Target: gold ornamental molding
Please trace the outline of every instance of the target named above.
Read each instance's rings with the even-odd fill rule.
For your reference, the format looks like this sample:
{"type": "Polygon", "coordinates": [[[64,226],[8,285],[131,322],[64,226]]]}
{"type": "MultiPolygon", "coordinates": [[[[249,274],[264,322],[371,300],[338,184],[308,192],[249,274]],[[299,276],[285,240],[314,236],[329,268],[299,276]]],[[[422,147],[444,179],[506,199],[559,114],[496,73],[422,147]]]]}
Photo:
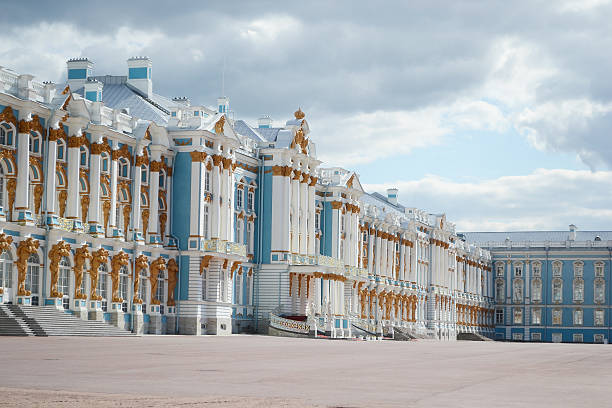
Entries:
{"type": "Polygon", "coordinates": [[[166,264],[164,258],[160,257],[151,263],[149,269],[150,273],[149,275],[151,304],[159,305],[160,301],[156,297],[157,288],[159,283],[159,277],[162,272],[166,269],[166,264]]]}
{"type": "Polygon", "coordinates": [[[108,262],[108,256],[109,254],[107,250],[103,248],[101,248],[96,251],[92,253],[92,257],[90,263],[90,269],[89,273],[90,277],[90,300],[102,300],[101,296],[97,294],[97,287],[99,276],[99,267],[104,263],[108,262]]]}
{"type": "Polygon", "coordinates": [[[111,258],[111,272],[110,274],[112,282],[112,302],[116,302],[120,303],[123,302],[123,299],[119,297],[119,291],[120,271],[123,266],[127,266],[129,263],[129,255],[122,251],[121,251],[111,258]]]}
{"type": "Polygon", "coordinates": [[[71,253],[71,246],[64,241],[60,241],[53,246],[49,252],[49,257],[50,261],[49,268],[51,273],[50,278],[50,298],[62,298],[64,294],[57,291],[58,282],[59,274],[59,263],[63,257],[69,257],[71,253]]]}
{"type": "Polygon", "coordinates": [[[86,259],[91,261],[92,257],[89,251],[86,243],[81,247],[76,249],[74,257],[74,265],[73,270],[75,278],[75,299],[86,299],[86,295],[81,292],[81,287],[83,280],[83,271],[86,259]]]}
{"type": "Polygon", "coordinates": [[[174,293],[178,280],[178,265],[174,258],[172,258],[167,263],[168,279],[168,283],[167,306],[175,306],[175,302],[174,293]]]}
{"type": "Polygon", "coordinates": [[[149,266],[148,259],[143,253],[136,258],[135,263],[135,269],[133,287],[133,291],[134,295],[133,299],[133,303],[138,304],[142,304],[143,300],[139,296],[139,292],[140,270],[147,270],[149,266]]]}
{"type": "Polygon", "coordinates": [[[18,270],[18,296],[30,296],[31,292],[25,289],[25,282],[27,270],[27,260],[31,254],[36,253],[40,245],[39,241],[32,238],[27,238],[19,243],[17,250],[17,260],[15,263],[18,270]]]}

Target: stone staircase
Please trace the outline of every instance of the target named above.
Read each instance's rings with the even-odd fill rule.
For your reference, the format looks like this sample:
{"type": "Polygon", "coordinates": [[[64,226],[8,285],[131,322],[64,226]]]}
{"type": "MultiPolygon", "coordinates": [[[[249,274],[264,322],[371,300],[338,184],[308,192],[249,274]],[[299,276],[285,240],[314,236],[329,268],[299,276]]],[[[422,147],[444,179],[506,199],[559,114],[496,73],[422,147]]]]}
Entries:
{"type": "Polygon", "coordinates": [[[481,334],[477,333],[468,333],[462,332],[464,333],[458,333],[457,336],[457,340],[478,341],[494,341],[494,340],[481,334]]]}
{"type": "Polygon", "coordinates": [[[110,325],[102,321],[88,321],[82,320],[70,314],[49,306],[22,306],[21,305],[0,305],[0,336],[134,336],[131,332],[126,331],[110,325]]]}

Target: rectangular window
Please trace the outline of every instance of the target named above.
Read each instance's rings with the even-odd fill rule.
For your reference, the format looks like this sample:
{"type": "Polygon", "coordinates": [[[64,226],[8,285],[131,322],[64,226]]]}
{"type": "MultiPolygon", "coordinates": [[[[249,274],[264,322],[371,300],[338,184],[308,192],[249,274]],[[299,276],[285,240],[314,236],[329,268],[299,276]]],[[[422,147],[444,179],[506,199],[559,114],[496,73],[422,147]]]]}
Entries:
{"type": "Polygon", "coordinates": [[[522,275],[523,268],[522,265],[515,265],[514,270],[516,278],[517,277],[522,277],[523,273],[522,275]]]}
{"type": "Polygon", "coordinates": [[[240,305],[241,303],[242,282],[242,276],[239,274],[237,274],[235,280],[235,288],[234,299],[234,303],[240,305]]]}
{"type": "Polygon", "coordinates": [[[523,339],[523,334],[521,333],[513,333],[512,338],[515,341],[522,341],[523,339]]]}
{"type": "Polygon", "coordinates": [[[561,325],[562,323],[562,309],[555,309],[553,310],[552,319],[552,324],[555,325],[561,325]]]}
{"type": "Polygon", "coordinates": [[[541,277],[541,268],[540,264],[534,264],[533,267],[533,276],[536,277],[541,277]]]}
{"type": "Polygon", "coordinates": [[[542,336],[541,333],[531,333],[531,340],[534,341],[540,341],[542,340],[542,336]]]}
{"type": "Polygon", "coordinates": [[[315,229],[318,230],[320,229],[320,214],[321,213],[317,212],[315,214],[315,229]]]}
{"type": "Polygon", "coordinates": [[[237,208],[242,208],[243,206],[243,190],[239,188],[237,191],[237,197],[236,202],[237,208]]]}
{"type": "Polygon", "coordinates": [[[496,309],[495,314],[495,323],[498,325],[503,325],[504,323],[504,310],[502,309],[496,309]]]}
{"type": "Polygon", "coordinates": [[[252,211],[254,211],[254,192],[249,192],[248,195],[248,209],[252,211]]]}
{"type": "Polygon", "coordinates": [[[595,276],[598,277],[603,277],[604,275],[604,265],[602,264],[596,264],[595,267],[595,276]]]}
{"type": "Polygon", "coordinates": [[[594,343],[603,343],[604,341],[604,334],[594,334],[594,343]]]}
{"type": "Polygon", "coordinates": [[[515,325],[524,323],[523,322],[523,312],[522,308],[515,308],[514,311],[514,320],[513,320],[515,325]]]}
{"type": "Polygon", "coordinates": [[[583,341],[583,334],[581,333],[577,333],[573,334],[573,342],[578,343],[582,343],[583,341]]]}
{"type": "Polygon", "coordinates": [[[540,325],[541,323],[541,309],[539,308],[535,308],[533,309],[532,310],[532,322],[530,322],[534,325],[540,325]]]}
{"type": "Polygon", "coordinates": [[[555,277],[559,277],[561,276],[562,266],[561,262],[554,262],[553,265],[552,270],[554,278],[555,277]]]}
{"type": "Polygon", "coordinates": [[[605,311],[601,309],[597,309],[595,310],[594,311],[594,325],[597,326],[603,326],[604,324],[605,315],[605,311]]]}
{"type": "Polygon", "coordinates": [[[574,326],[575,325],[582,325],[583,323],[583,310],[581,309],[575,309],[573,315],[574,326]]]}
{"type": "Polygon", "coordinates": [[[496,276],[499,277],[503,277],[504,275],[504,265],[502,264],[498,264],[496,268],[496,276]]]}
{"type": "Polygon", "coordinates": [[[204,269],[202,272],[201,289],[201,293],[202,293],[201,297],[203,301],[207,300],[207,271],[204,269]]]}
{"type": "Polygon", "coordinates": [[[206,192],[210,192],[211,190],[211,179],[212,175],[211,171],[207,170],[205,174],[205,190],[206,192]]]}
{"type": "Polygon", "coordinates": [[[552,342],[555,343],[561,343],[562,341],[562,333],[552,333],[552,342]]]}

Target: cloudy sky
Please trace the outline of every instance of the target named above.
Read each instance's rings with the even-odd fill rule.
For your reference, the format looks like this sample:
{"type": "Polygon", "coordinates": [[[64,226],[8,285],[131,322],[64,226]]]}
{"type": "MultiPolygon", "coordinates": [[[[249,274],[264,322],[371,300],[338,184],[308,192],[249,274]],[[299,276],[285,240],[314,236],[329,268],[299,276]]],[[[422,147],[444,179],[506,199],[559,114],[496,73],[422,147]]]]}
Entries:
{"type": "Polygon", "coordinates": [[[125,74],[127,57],[146,54],[153,59],[154,92],[169,96],[188,96],[195,103],[212,105],[221,92],[221,75],[225,60],[225,90],[236,116],[254,123],[261,114],[268,114],[281,125],[299,105],[306,112],[319,157],[328,165],[339,165],[357,171],[368,190],[384,192],[387,187],[399,187],[400,203],[437,213],[446,212],[460,230],[566,229],[573,222],[581,229],[612,229],[612,4],[607,0],[419,2],[312,1],[304,2],[182,2],[147,2],[147,6],[111,1],[92,7],[89,2],[51,2],[49,6],[24,0],[3,6],[0,65],[47,80],[65,80],[65,60],[83,55],[95,61],[95,74],[125,74]]]}

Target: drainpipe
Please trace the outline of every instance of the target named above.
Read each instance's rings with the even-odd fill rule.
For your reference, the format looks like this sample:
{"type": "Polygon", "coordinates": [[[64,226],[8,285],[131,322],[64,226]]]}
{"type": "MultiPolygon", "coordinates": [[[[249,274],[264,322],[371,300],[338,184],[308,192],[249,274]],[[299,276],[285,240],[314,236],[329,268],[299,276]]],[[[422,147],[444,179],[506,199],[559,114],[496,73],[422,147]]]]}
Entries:
{"type": "Polygon", "coordinates": [[[611,294],[610,289],[612,289],[612,285],[610,285],[610,282],[612,282],[612,247],[608,247],[609,256],[608,279],[609,295],[606,300],[607,305],[606,310],[609,313],[606,313],[606,317],[608,329],[608,333],[607,340],[609,341],[610,337],[610,333],[611,329],[610,324],[610,292],[611,294]]]}
{"type": "MultiPolygon", "coordinates": [[[[259,168],[258,175],[259,181],[258,185],[259,193],[259,209],[258,235],[257,258],[257,267],[253,281],[253,297],[251,300],[254,305],[255,332],[258,332],[259,314],[259,278],[262,262],[262,229],[264,213],[263,208],[263,199],[264,185],[265,183],[263,173],[263,161],[259,168]],[[255,285],[255,281],[257,281],[257,285],[255,285]]],[[[258,158],[260,154],[260,149],[256,149],[258,158]]]]}

